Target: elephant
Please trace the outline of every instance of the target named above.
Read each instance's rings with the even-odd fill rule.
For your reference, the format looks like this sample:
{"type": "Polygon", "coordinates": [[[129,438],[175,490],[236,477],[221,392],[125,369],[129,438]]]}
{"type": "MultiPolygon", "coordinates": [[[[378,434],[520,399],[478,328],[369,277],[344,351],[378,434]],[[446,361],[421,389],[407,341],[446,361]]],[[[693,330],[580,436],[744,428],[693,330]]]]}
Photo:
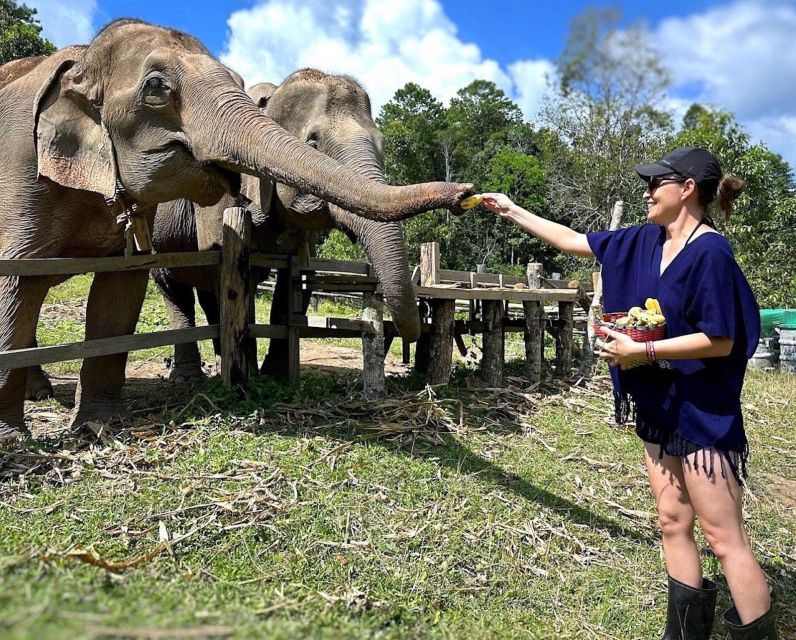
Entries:
{"type": "MultiPolygon", "coordinates": [[[[369,179],[296,139],[259,110],[238,84],[232,72],[214,58],[200,42],[186,33],[132,19],[119,19],[102,28],[88,45],[68,47],[40,59],[15,64],[10,72],[0,66],[0,78],[12,79],[0,87],[0,227],[0,259],[98,257],[130,252],[132,228],[144,248],[147,228],[151,229],[157,204],[185,197],[202,206],[212,206],[226,194],[239,192],[242,174],[269,178],[322,198],[357,215],[383,221],[397,221],[434,208],[447,208],[460,214],[459,202],[471,192],[470,184],[428,183],[395,187],[369,179]]],[[[95,273],[87,300],[85,337],[86,341],[133,333],[144,297],[148,272],[141,270],[95,273]]],[[[65,276],[16,276],[0,275],[0,352],[33,346],[40,307],[49,288],[65,280],[65,276]]],[[[84,358],[79,374],[72,427],[120,415],[126,354],[84,358]]],[[[24,368],[0,370],[0,442],[25,438],[24,401],[27,372],[24,368]]]]}
{"type": "MultiPolygon", "coordinates": [[[[242,177],[241,192],[247,196],[252,214],[252,250],[267,253],[309,252],[308,241],[317,230],[337,228],[361,243],[380,283],[398,333],[407,341],[416,341],[420,333],[420,322],[411,279],[402,229],[398,222],[379,222],[363,218],[288,185],[246,175],[242,177]]],[[[355,80],[345,76],[331,75],[315,69],[302,69],[288,76],[280,86],[265,82],[251,87],[248,93],[261,110],[297,138],[374,181],[384,182],[383,138],[372,119],[369,96],[355,80]]],[[[214,207],[199,207],[185,200],[159,205],[153,232],[153,243],[157,252],[215,249],[221,245],[223,209],[236,203],[228,194],[214,207]]],[[[192,287],[196,288],[200,303],[210,324],[218,323],[219,316],[217,271],[204,268],[182,269],[153,269],[153,277],[164,297],[174,328],[195,326],[195,303],[192,287]]],[[[170,376],[173,381],[202,376],[199,353],[195,343],[175,345],[174,365],[170,376]]],[[[285,341],[273,339],[260,371],[279,377],[286,374],[287,353],[285,341]]],[[[272,323],[287,312],[287,289],[285,274],[279,274],[271,311],[272,323]]],[[[268,276],[267,270],[253,276],[260,282],[268,276]]],[[[310,297],[305,291],[305,306],[310,297]]]]}

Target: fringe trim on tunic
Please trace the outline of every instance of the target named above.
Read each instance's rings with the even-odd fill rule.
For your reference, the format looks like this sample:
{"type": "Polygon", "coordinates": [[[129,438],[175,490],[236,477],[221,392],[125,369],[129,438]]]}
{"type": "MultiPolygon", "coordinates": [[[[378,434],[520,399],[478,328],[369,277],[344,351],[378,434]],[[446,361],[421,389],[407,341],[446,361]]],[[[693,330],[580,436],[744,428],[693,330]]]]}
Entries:
{"type": "Polygon", "coordinates": [[[738,484],[743,485],[743,480],[748,476],[747,465],[749,454],[749,444],[745,439],[741,451],[720,450],[713,447],[703,447],[683,437],[679,433],[661,429],[645,420],[640,426],[635,403],[628,395],[614,390],[615,410],[615,419],[617,424],[636,423],[636,432],[643,441],[660,445],[659,459],[662,459],[665,453],[674,457],[682,458],[684,462],[697,468],[701,467],[707,477],[712,477],[715,472],[714,457],[718,455],[722,478],[726,478],[725,462],[738,484]]]}

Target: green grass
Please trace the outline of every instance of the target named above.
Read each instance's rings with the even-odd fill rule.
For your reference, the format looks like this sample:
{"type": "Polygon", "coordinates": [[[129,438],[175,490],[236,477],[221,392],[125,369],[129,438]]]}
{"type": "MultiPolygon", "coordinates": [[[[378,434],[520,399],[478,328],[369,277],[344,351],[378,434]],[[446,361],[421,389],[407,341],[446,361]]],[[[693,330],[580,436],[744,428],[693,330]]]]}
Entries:
{"type": "MultiPolygon", "coordinates": [[[[472,375],[463,369],[432,403],[417,378],[392,379],[386,402],[361,399],[359,375],[306,372],[294,386],[259,378],[243,399],[210,380],[197,387],[191,404],[153,421],[144,417],[109,440],[75,438],[34,444],[31,457],[0,462],[0,638],[146,637],[144,631],[203,629],[235,638],[582,638],[643,639],[660,637],[665,614],[665,572],[638,440],[630,429],[613,426],[606,380],[568,391],[549,384],[528,395],[520,386],[490,395],[471,387],[472,375]],[[118,574],[64,556],[72,550],[89,549],[113,563],[137,558],[157,547],[163,529],[170,539],[189,534],[169,549],[118,574]]],[[[796,637],[796,443],[796,377],[751,372],[743,395],[752,453],[746,516],[754,548],[775,589],[784,638],[796,637]]],[[[700,537],[706,570],[715,577],[719,566],[700,537]]],[[[142,323],[157,327],[163,316],[147,311],[142,323]]],[[[726,584],[720,579],[720,608],[729,605],[726,584]]]]}

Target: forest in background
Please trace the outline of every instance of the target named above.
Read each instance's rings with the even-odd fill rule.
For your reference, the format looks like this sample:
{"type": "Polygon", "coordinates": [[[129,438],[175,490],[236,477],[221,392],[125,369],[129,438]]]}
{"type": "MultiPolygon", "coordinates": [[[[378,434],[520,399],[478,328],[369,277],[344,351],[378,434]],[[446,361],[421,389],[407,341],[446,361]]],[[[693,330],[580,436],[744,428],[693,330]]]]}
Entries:
{"type": "MultiPolygon", "coordinates": [[[[625,225],[644,222],[643,183],[634,173],[635,164],[654,161],[667,151],[682,145],[703,145],[717,155],[725,172],[743,177],[748,185],[729,221],[715,214],[716,227],[730,239],[738,261],[753,286],[761,307],[796,307],[796,186],[792,166],[762,143],[754,143],[732,114],[717,105],[692,104],[681,121],[676,123],[666,100],[671,81],[642,25],[619,28],[621,16],[617,9],[589,10],[574,19],[537,122],[526,122],[518,105],[491,81],[476,80],[461,89],[446,107],[420,84],[406,83],[378,113],[375,121],[384,135],[386,177],[394,185],[438,180],[472,182],[477,192],[502,191],[526,209],[584,232],[607,228],[614,202],[626,202],[625,225]]],[[[469,270],[485,263],[490,271],[521,274],[528,262],[543,262],[545,272],[585,278],[595,267],[594,261],[565,256],[480,207],[458,217],[439,210],[403,223],[411,262],[417,264],[422,242],[439,241],[443,268],[469,270]]],[[[42,36],[35,10],[10,0],[0,0],[0,64],[22,57],[51,53],[56,48],[42,36]]],[[[321,239],[321,256],[363,260],[363,253],[340,232],[321,239]]]]}

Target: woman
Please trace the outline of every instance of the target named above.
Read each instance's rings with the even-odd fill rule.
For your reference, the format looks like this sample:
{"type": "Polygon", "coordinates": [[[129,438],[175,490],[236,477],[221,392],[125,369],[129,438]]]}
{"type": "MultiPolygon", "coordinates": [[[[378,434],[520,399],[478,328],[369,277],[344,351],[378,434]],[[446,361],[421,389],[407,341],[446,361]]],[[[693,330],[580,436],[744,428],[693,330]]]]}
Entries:
{"type": "Polygon", "coordinates": [[[722,173],[717,159],[705,149],[686,146],[665,155],[658,163],[635,167],[640,177],[648,183],[644,196],[648,209],[648,224],[609,232],[581,233],[527,212],[501,193],[483,193],[484,206],[566,253],[597,258],[603,265],[604,306],[607,312],[624,311],[643,305],[647,298],[658,298],[666,321],[668,338],[648,343],[635,342],[625,335],[606,329],[609,339],[597,342],[600,356],[611,365],[619,422],[627,419],[634,408],[637,433],[644,442],[646,467],[658,510],[668,577],[668,614],[664,640],[709,638],[713,624],[717,585],[703,577],[693,529],[696,517],[723,570],[735,605],[723,617],[733,639],[777,638],[766,578],[753,555],[742,521],[741,476],[745,476],[748,448],[741,415],[740,396],[747,361],[755,349],[759,336],[759,311],[747,281],[736,264],[728,241],[715,230],[706,210],[715,199],[727,216],[745,183],[722,173]]]}

